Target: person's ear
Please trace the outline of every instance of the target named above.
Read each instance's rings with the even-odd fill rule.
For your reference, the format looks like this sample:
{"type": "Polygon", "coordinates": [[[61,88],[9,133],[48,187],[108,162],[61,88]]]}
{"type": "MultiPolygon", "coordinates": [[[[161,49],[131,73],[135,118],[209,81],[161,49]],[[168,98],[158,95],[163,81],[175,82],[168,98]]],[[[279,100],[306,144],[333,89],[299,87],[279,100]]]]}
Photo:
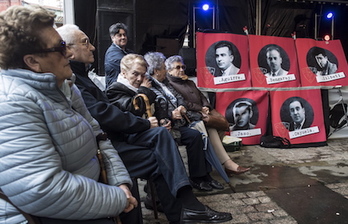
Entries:
{"type": "Polygon", "coordinates": [[[23,58],[24,63],[26,64],[29,69],[35,72],[41,72],[41,67],[39,61],[37,60],[35,55],[29,54],[27,56],[26,54],[23,58]]]}
{"type": "Polygon", "coordinates": [[[69,58],[69,60],[74,60],[75,59],[75,55],[73,53],[69,58]]]}
{"type": "Polygon", "coordinates": [[[71,56],[67,59],[71,60],[74,60],[76,58],[75,55],[75,50],[73,44],[67,44],[67,51],[68,49],[71,53],[71,56]]]}

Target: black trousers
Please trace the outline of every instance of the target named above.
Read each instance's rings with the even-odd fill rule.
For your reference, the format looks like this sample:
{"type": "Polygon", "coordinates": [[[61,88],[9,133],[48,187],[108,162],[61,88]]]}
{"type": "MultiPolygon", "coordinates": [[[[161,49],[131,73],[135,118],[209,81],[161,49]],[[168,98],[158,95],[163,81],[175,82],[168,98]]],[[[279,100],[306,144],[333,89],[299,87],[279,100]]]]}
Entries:
{"type": "Polygon", "coordinates": [[[188,161],[188,165],[189,173],[190,177],[202,177],[206,175],[208,173],[212,171],[211,165],[209,164],[205,158],[205,153],[203,150],[204,143],[203,142],[201,133],[198,131],[184,126],[179,128],[179,130],[181,134],[181,140],[182,144],[186,146],[186,149],[188,161]]]}
{"type": "Polygon", "coordinates": [[[163,207],[167,219],[171,222],[180,221],[181,206],[181,202],[176,199],[177,190],[185,186],[191,186],[180,154],[174,140],[168,131],[162,127],[158,127],[147,130],[143,132],[131,135],[126,142],[119,142],[113,141],[113,144],[123,161],[131,177],[146,179],[152,179],[154,183],[158,197],[163,207]]]}

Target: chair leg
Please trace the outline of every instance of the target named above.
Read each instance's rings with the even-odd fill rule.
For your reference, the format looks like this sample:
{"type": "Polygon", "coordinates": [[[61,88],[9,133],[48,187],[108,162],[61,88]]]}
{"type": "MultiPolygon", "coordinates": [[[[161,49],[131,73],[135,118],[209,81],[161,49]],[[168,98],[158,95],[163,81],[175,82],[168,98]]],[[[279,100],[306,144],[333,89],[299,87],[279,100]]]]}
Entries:
{"type": "Polygon", "coordinates": [[[148,184],[150,189],[151,194],[152,202],[154,213],[154,218],[157,219],[158,219],[158,213],[156,199],[156,193],[154,185],[152,181],[153,180],[148,180],[148,184]]]}
{"type": "Polygon", "coordinates": [[[132,189],[130,189],[133,196],[134,197],[135,197],[139,204],[138,203],[138,207],[134,208],[131,212],[121,214],[121,219],[124,219],[124,222],[129,223],[136,223],[143,224],[143,219],[142,208],[140,200],[141,200],[137,178],[132,178],[133,185],[132,189]]]}

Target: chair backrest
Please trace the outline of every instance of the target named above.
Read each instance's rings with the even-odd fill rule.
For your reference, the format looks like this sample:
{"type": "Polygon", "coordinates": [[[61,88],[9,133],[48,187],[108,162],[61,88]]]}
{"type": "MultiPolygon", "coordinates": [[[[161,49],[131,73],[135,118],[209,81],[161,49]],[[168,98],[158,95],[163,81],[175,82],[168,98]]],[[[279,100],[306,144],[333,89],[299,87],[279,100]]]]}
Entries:
{"type": "Polygon", "coordinates": [[[28,224],[41,224],[41,223],[38,218],[27,213],[26,213],[20,209],[10,201],[10,199],[3,193],[1,189],[0,190],[0,199],[2,199],[9,203],[17,209],[25,218],[28,222],[28,224]]]}

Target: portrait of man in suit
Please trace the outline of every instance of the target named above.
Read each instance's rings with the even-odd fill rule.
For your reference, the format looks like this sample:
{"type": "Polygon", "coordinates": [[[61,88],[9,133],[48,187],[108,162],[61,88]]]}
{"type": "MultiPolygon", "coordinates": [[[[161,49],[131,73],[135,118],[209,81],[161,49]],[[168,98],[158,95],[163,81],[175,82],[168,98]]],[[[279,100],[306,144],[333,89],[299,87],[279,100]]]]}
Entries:
{"type": "Polygon", "coordinates": [[[283,76],[288,74],[288,71],[284,70],[282,67],[283,59],[279,48],[273,45],[270,45],[266,50],[266,57],[267,63],[269,67],[269,71],[264,75],[267,77],[283,76]]]}
{"type": "Polygon", "coordinates": [[[310,127],[313,121],[313,111],[311,107],[308,103],[308,102],[303,99],[299,97],[290,97],[283,105],[283,111],[280,112],[283,113],[288,113],[282,116],[287,118],[283,119],[282,118],[284,126],[290,131],[299,130],[310,127]]]}
{"type": "Polygon", "coordinates": [[[226,76],[238,74],[240,68],[236,67],[233,63],[234,59],[235,59],[235,55],[233,51],[233,47],[231,43],[227,41],[219,41],[215,46],[215,58],[217,66],[217,67],[221,70],[214,75],[217,76],[226,76]]]}
{"type": "Polygon", "coordinates": [[[329,61],[328,56],[324,48],[315,48],[312,53],[318,66],[317,67],[316,75],[319,75],[323,76],[336,73],[337,69],[337,65],[334,63],[329,61]]]}

